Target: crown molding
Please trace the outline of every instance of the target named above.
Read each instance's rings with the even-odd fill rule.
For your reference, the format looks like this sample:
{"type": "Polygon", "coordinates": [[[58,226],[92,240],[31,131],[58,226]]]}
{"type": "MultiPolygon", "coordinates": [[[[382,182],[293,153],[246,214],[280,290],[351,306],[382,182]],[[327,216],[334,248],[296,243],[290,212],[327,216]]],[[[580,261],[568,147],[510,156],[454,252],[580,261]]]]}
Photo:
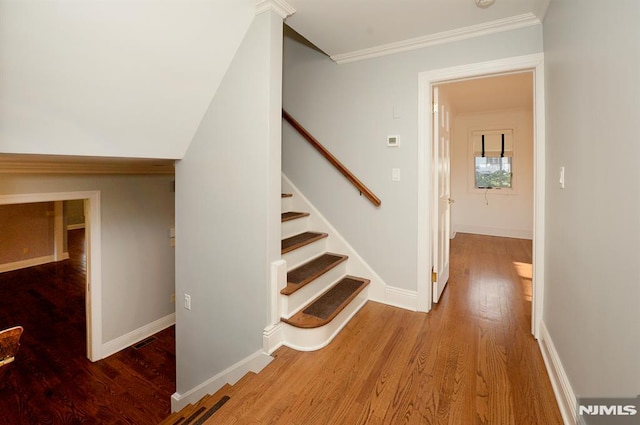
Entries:
{"type": "Polygon", "coordinates": [[[283,19],[295,13],[296,11],[293,7],[283,0],[256,0],[256,15],[270,10],[276,13],[283,19]]]}
{"type": "Polygon", "coordinates": [[[537,6],[535,10],[534,9],[534,13],[538,18],[541,22],[543,22],[551,0],[542,0],[537,6]]]}
{"type": "Polygon", "coordinates": [[[542,22],[533,12],[520,15],[462,28],[410,39],[346,53],[331,56],[331,59],[340,64],[379,57],[397,53],[420,49],[426,47],[458,41],[525,27],[537,25],[542,22]]]}

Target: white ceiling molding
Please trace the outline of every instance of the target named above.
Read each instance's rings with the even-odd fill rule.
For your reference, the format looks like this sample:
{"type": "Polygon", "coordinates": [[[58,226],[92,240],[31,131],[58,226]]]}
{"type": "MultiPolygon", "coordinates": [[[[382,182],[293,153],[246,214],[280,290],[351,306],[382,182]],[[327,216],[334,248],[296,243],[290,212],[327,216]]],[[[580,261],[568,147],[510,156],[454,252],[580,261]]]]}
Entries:
{"type": "Polygon", "coordinates": [[[378,57],[427,47],[491,34],[540,24],[541,20],[537,16],[532,13],[527,13],[519,15],[471,26],[410,39],[337,55],[331,56],[331,59],[340,64],[378,57]]]}
{"type": "Polygon", "coordinates": [[[537,8],[534,11],[535,14],[541,22],[544,21],[544,18],[551,0],[542,0],[542,2],[538,4],[537,8]]]}
{"type": "Polygon", "coordinates": [[[283,0],[257,0],[256,5],[256,15],[257,15],[266,11],[271,10],[278,14],[283,19],[295,13],[296,11],[293,7],[283,0]]]}

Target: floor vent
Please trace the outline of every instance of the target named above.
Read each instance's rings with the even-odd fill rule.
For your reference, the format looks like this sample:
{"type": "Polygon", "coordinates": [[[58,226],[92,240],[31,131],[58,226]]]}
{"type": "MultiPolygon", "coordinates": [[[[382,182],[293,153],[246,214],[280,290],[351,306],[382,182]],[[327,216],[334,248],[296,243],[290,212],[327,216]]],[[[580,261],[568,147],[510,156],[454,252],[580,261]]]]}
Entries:
{"type": "Polygon", "coordinates": [[[138,350],[150,344],[156,340],[156,337],[152,337],[154,336],[147,338],[133,345],[134,350],[138,350]]]}

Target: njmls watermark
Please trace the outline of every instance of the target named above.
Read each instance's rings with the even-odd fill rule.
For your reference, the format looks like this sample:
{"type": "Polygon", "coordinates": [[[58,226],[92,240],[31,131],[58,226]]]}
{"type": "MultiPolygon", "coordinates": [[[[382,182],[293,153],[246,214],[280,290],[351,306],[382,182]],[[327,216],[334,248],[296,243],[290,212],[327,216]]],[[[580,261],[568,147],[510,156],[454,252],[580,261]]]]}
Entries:
{"type": "Polygon", "coordinates": [[[579,425],[636,425],[640,424],[640,395],[635,398],[578,398],[577,403],[577,416],[579,425]]]}

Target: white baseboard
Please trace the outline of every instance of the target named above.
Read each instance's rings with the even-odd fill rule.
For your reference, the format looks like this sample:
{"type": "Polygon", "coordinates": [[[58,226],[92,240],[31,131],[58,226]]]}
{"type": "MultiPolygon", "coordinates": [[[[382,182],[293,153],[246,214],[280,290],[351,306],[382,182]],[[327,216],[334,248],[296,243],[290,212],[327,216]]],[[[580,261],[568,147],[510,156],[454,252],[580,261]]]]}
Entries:
{"type": "Polygon", "coordinates": [[[413,311],[417,311],[417,292],[395,287],[386,286],[383,299],[378,299],[372,296],[370,299],[377,302],[413,311]]]}
{"type": "Polygon", "coordinates": [[[577,423],[577,418],[576,414],[577,404],[576,397],[559,357],[549,333],[544,322],[540,323],[540,337],[538,341],[546,367],[558,404],[565,425],[573,425],[577,423]]]}
{"type": "Polygon", "coordinates": [[[171,400],[171,411],[175,412],[180,410],[189,404],[192,404],[198,401],[208,394],[212,394],[226,384],[234,384],[248,372],[258,373],[274,359],[264,351],[258,351],[195,387],[181,394],[177,392],[172,395],[171,400]]]}
{"type": "Polygon", "coordinates": [[[533,231],[525,229],[514,229],[485,226],[457,224],[454,227],[454,233],[460,232],[461,233],[467,233],[493,236],[533,240],[533,231]]]}
{"type": "Polygon", "coordinates": [[[0,272],[4,272],[16,270],[45,264],[50,263],[55,261],[53,255],[46,255],[48,256],[43,256],[4,264],[0,264],[0,272]]]}
{"type": "Polygon", "coordinates": [[[103,344],[101,352],[102,354],[101,358],[105,358],[122,350],[175,324],[175,313],[172,313],[155,321],[135,330],[103,344]]]}
{"type": "Polygon", "coordinates": [[[278,348],[283,345],[284,341],[284,336],[283,323],[279,322],[266,328],[263,332],[263,349],[265,353],[271,354],[278,348]]]}
{"type": "Polygon", "coordinates": [[[84,223],[81,223],[77,224],[67,225],[67,230],[72,230],[83,229],[85,228],[85,224],[84,223]]]}

